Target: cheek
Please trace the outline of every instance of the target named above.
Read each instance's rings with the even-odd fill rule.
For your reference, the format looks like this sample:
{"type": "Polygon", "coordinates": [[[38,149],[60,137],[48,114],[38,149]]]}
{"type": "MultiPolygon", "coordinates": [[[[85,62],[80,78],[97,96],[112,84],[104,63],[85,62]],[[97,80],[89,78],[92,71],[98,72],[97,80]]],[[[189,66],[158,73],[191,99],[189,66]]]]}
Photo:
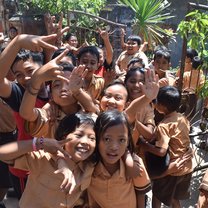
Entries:
{"type": "Polygon", "coordinates": [[[121,112],[124,110],[126,102],[123,100],[118,102],[117,101],[118,110],[121,112]]]}

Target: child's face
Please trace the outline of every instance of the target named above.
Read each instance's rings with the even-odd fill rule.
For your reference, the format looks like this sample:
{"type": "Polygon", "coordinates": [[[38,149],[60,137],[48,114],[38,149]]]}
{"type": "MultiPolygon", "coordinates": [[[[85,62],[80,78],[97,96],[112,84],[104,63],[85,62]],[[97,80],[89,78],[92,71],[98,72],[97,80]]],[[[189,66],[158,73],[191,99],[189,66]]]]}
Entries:
{"type": "Polygon", "coordinates": [[[124,110],[127,99],[127,91],[124,86],[120,85],[114,85],[109,87],[108,87],[105,92],[103,97],[101,98],[100,105],[101,109],[104,111],[116,109],[121,112],[124,110]]]}
{"type": "Polygon", "coordinates": [[[131,77],[129,77],[126,83],[126,86],[128,90],[130,99],[133,100],[141,96],[142,94],[142,93],[139,83],[144,83],[144,74],[140,73],[142,72],[136,71],[137,72],[133,73],[131,77]]]}
{"type": "Polygon", "coordinates": [[[126,49],[128,54],[131,55],[136,54],[134,53],[138,52],[139,48],[139,46],[137,42],[132,40],[128,40],[127,42],[127,46],[126,49]]]}
{"type": "MultiPolygon", "coordinates": [[[[51,88],[51,92],[53,100],[56,104],[62,106],[62,107],[67,106],[73,104],[77,102],[77,100],[73,97],[69,87],[69,83],[68,83],[64,80],[56,80],[52,82],[51,88]]],[[[70,76],[71,72],[67,71],[64,71],[64,75],[61,75],[67,78],[70,76]]]]}
{"type": "Polygon", "coordinates": [[[155,71],[159,76],[159,78],[161,78],[165,76],[165,71],[169,70],[170,64],[167,59],[166,59],[163,57],[158,58],[160,57],[156,58],[154,62],[153,63],[155,71]]]}
{"type": "Polygon", "coordinates": [[[32,61],[32,59],[29,59],[25,61],[21,60],[17,62],[13,65],[12,70],[16,79],[19,84],[25,88],[26,88],[27,84],[27,82],[31,79],[32,75],[40,66],[39,64],[32,61]]]}
{"type": "Polygon", "coordinates": [[[68,44],[76,48],[78,45],[78,41],[76,36],[70,36],[72,37],[68,40],[68,44]]]}
{"type": "Polygon", "coordinates": [[[85,78],[88,80],[91,79],[93,74],[94,74],[95,70],[99,69],[98,68],[98,58],[96,57],[97,56],[90,53],[86,53],[82,55],[79,61],[79,64],[84,65],[85,65],[88,70],[88,72],[85,78]]]}
{"type": "Polygon", "coordinates": [[[124,154],[128,145],[128,131],[127,127],[123,124],[119,124],[108,128],[106,130],[100,139],[98,146],[100,155],[101,155],[102,160],[103,164],[107,167],[112,168],[118,165],[119,165],[119,161],[124,154]]]}
{"type": "Polygon", "coordinates": [[[71,156],[73,160],[73,161],[77,162],[86,160],[94,151],[96,143],[95,134],[93,127],[93,126],[85,124],[83,124],[77,128],[76,129],[74,132],[67,135],[66,139],[68,138],[72,139],[70,141],[65,144],[65,149],[71,156]]]}

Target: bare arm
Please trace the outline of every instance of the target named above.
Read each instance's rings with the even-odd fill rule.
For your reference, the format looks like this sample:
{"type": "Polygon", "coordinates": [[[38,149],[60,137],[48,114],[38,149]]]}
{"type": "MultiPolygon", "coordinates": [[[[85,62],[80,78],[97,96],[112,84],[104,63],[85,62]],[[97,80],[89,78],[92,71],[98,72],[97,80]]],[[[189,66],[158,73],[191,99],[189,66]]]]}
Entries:
{"type": "Polygon", "coordinates": [[[27,88],[24,94],[22,102],[20,108],[20,114],[25,120],[30,121],[34,121],[36,120],[38,116],[38,112],[36,111],[35,104],[37,96],[42,84],[48,81],[56,79],[63,79],[67,81],[68,81],[66,78],[61,76],[62,73],[61,68],[58,64],[68,51],[66,50],[57,57],[41,67],[33,74],[32,78],[28,84],[27,88]]]}
{"type": "Polygon", "coordinates": [[[149,139],[153,139],[154,135],[154,126],[150,124],[148,124],[146,125],[137,120],[136,125],[137,130],[144,138],[149,139]]]}
{"type": "Polygon", "coordinates": [[[4,97],[6,98],[10,96],[11,92],[11,85],[10,81],[6,79],[6,77],[14,60],[15,60],[17,54],[21,48],[23,48],[34,51],[42,51],[42,48],[48,48],[55,49],[57,48],[47,43],[49,41],[52,39],[56,38],[56,35],[43,36],[39,36],[22,34],[17,36],[12,40],[1,54],[0,57],[0,64],[1,68],[0,75],[0,96],[4,97]]]}
{"type": "Polygon", "coordinates": [[[145,71],[145,84],[140,83],[141,88],[144,95],[132,101],[131,103],[125,111],[127,118],[130,123],[133,123],[135,120],[136,112],[140,111],[143,107],[149,104],[152,100],[156,98],[157,95],[159,90],[158,77],[159,76],[155,75],[153,71],[148,69],[148,70],[145,71]]]}
{"type": "Polygon", "coordinates": [[[103,30],[105,31],[103,31],[99,29],[100,36],[101,36],[104,42],[105,47],[106,51],[106,60],[107,64],[111,65],[110,64],[112,63],[113,57],[113,49],[109,39],[109,35],[107,31],[103,30]]]}

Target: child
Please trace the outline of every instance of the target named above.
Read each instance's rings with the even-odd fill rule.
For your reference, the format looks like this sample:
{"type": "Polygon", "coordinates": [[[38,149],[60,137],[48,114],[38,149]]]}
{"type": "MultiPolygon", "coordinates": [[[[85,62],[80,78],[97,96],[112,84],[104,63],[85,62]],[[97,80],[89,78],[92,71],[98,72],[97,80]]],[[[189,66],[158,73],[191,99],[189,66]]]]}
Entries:
{"type": "Polygon", "coordinates": [[[25,141],[14,142],[0,147],[0,159],[17,168],[30,171],[30,173],[25,190],[20,201],[20,208],[31,208],[60,207],[67,207],[72,208],[76,206],[82,205],[82,201],[78,200],[83,192],[88,186],[90,184],[91,176],[94,166],[90,158],[94,152],[96,141],[95,139],[94,124],[93,120],[88,116],[83,114],[78,113],[67,116],[63,119],[57,129],[55,135],[56,140],[52,139],[36,139],[25,141]],[[54,173],[57,169],[57,150],[63,152],[62,146],[64,146],[65,152],[72,156],[69,160],[68,167],[73,173],[75,178],[76,184],[71,194],[65,192],[60,189],[60,185],[63,179],[62,175],[54,173]],[[49,153],[48,152],[54,153],[53,155],[49,153]]]}
{"type": "MultiPolygon", "coordinates": [[[[47,48],[53,50],[57,48],[49,44],[46,42],[52,40],[56,38],[56,35],[45,36],[39,37],[41,36],[27,35],[23,34],[19,35],[12,40],[0,55],[0,63],[1,67],[0,80],[0,95],[3,100],[11,107],[14,112],[16,122],[18,131],[18,140],[31,139],[31,136],[25,133],[23,125],[24,125],[24,120],[19,114],[19,110],[20,106],[28,81],[31,77],[35,70],[37,70],[41,65],[41,61],[40,56],[34,53],[23,51],[19,52],[23,48],[34,51],[40,51],[44,49],[42,48],[47,48]],[[6,77],[10,69],[11,68],[15,76],[16,82],[13,82],[7,79],[6,77]]],[[[24,189],[24,185],[23,185],[26,180],[27,173],[22,171],[15,170],[11,167],[9,168],[12,173],[12,177],[15,190],[17,193],[19,199],[24,189]]],[[[41,107],[46,103],[48,97],[47,92],[43,86],[37,99],[36,106],[41,107]]]]}
{"type": "MultiPolygon", "coordinates": [[[[184,72],[186,72],[191,71],[192,67],[192,62],[194,57],[197,56],[198,56],[198,54],[196,50],[191,48],[188,48],[186,52],[185,63],[184,72]]],[[[180,68],[176,73],[176,77],[180,77],[180,68]]]]}
{"type": "MultiPolygon", "coordinates": [[[[155,106],[157,110],[165,115],[165,117],[158,125],[156,132],[157,137],[154,145],[151,144],[144,139],[140,139],[140,143],[146,151],[158,156],[161,157],[165,156],[168,151],[170,158],[170,163],[180,158],[188,151],[190,144],[189,132],[190,126],[188,120],[181,114],[176,112],[180,104],[181,96],[178,90],[175,87],[167,86],[160,88],[157,98],[155,106]]],[[[189,196],[189,188],[191,179],[192,171],[192,161],[188,160],[182,169],[176,171],[176,172],[169,175],[165,176],[161,174],[160,178],[153,180],[153,208],[159,208],[162,201],[166,206],[180,207],[180,200],[187,199],[189,196]]],[[[165,167],[155,167],[154,171],[156,172],[165,167]]],[[[153,163],[150,164],[154,165],[153,163]]]]}
{"type": "Polygon", "coordinates": [[[61,119],[67,115],[78,112],[81,108],[78,102],[79,101],[87,112],[90,112],[96,109],[92,100],[86,92],[81,89],[82,83],[82,78],[86,75],[85,66],[80,66],[74,69],[68,64],[63,65],[59,65],[60,62],[65,55],[68,51],[66,50],[57,57],[41,67],[33,74],[32,78],[28,84],[21,106],[20,112],[23,118],[28,121],[25,124],[26,131],[32,136],[54,138],[54,133],[61,119]],[[44,108],[35,108],[35,102],[37,94],[42,84],[46,82],[52,80],[51,87],[51,96],[53,100],[57,112],[53,123],[50,122],[49,117],[48,111],[51,111],[52,106],[49,105],[47,110],[44,108]]]}
{"type": "Polygon", "coordinates": [[[77,56],[78,60],[78,65],[85,65],[88,71],[87,75],[85,76],[84,83],[84,90],[88,92],[91,96],[94,101],[98,99],[102,90],[104,87],[104,79],[101,77],[94,74],[97,69],[98,69],[99,63],[99,57],[100,55],[96,47],[94,46],[88,46],[81,49],[77,56]]]}
{"type": "Polygon", "coordinates": [[[121,53],[116,62],[116,67],[115,65],[116,72],[126,72],[127,70],[127,66],[129,62],[132,58],[138,57],[142,59],[146,67],[148,68],[148,59],[144,52],[143,52],[139,50],[142,43],[142,41],[141,37],[134,35],[132,35],[127,38],[127,44],[126,49],[125,51],[121,53]]]}
{"type": "Polygon", "coordinates": [[[203,86],[205,79],[204,74],[203,76],[203,71],[201,69],[202,63],[201,59],[197,56],[195,56],[192,61],[192,68],[188,71],[184,72],[183,77],[183,91],[189,92],[192,93],[196,93],[196,90],[200,90],[198,89],[203,86]]]}
{"type": "Polygon", "coordinates": [[[157,73],[159,77],[159,83],[160,87],[167,86],[174,86],[175,84],[175,77],[169,72],[170,62],[170,53],[168,51],[164,50],[156,50],[155,54],[154,55],[154,60],[153,64],[156,75],[157,73]]]}
{"type": "MultiPolygon", "coordinates": [[[[155,125],[154,118],[154,110],[152,104],[150,104],[143,107],[143,108],[136,112],[136,116],[134,128],[132,134],[135,147],[138,140],[140,135],[147,139],[152,139],[155,125]]],[[[139,67],[137,68],[132,68],[127,72],[126,77],[124,82],[128,91],[128,94],[129,102],[131,102],[139,97],[143,95],[140,85],[140,83],[145,83],[144,70],[144,69],[139,67]]]]}
{"type": "MultiPolygon", "coordinates": [[[[90,208],[101,207],[129,207],[133,208],[140,207],[144,207],[144,203],[140,205],[139,196],[144,191],[151,187],[145,183],[148,181],[142,181],[140,177],[131,178],[128,180],[125,174],[125,165],[121,158],[123,157],[127,149],[131,152],[135,164],[140,165],[139,161],[133,153],[133,145],[131,135],[131,131],[127,120],[124,114],[116,110],[111,111],[107,111],[99,115],[96,121],[95,127],[96,139],[96,147],[97,159],[98,161],[96,165],[92,176],[91,183],[88,189],[89,203],[90,208]]],[[[145,173],[145,169],[143,169],[143,174],[145,173]]],[[[136,173],[137,176],[140,173],[136,173]]]]}

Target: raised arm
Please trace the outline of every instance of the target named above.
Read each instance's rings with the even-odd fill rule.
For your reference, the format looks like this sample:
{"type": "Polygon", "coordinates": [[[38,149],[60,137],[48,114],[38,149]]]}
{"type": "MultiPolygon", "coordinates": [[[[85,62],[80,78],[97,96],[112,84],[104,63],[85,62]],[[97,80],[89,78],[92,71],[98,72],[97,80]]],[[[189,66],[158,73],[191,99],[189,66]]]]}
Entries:
{"type": "Polygon", "coordinates": [[[58,64],[63,57],[65,56],[68,51],[66,50],[57,57],[41,67],[34,73],[28,85],[24,94],[20,109],[20,114],[25,120],[30,121],[34,121],[36,120],[38,116],[38,112],[35,107],[36,100],[37,96],[42,84],[43,84],[47,81],[58,79],[63,79],[67,81],[68,81],[64,76],[63,78],[62,73],[61,69],[62,69],[58,64]]]}
{"type": "Polygon", "coordinates": [[[52,39],[56,38],[56,35],[42,36],[38,36],[22,34],[15,37],[8,45],[1,54],[0,57],[0,67],[1,65],[0,74],[0,96],[4,97],[6,98],[10,96],[11,92],[11,84],[9,80],[6,77],[9,71],[11,66],[14,61],[19,50],[23,48],[34,51],[42,51],[43,48],[50,48],[55,51],[56,47],[47,43],[52,39]]]}
{"type": "Polygon", "coordinates": [[[147,105],[154,99],[156,98],[159,90],[158,76],[156,75],[155,74],[153,70],[149,70],[149,69],[145,71],[145,84],[140,83],[141,88],[144,95],[132,101],[131,103],[125,111],[127,118],[130,123],[133,123],[135,120],[135,118],[137,111],[141,111],[142,108],[147,105]]]}
{"type": "Polygon", "coordinates": [[[113,50],[112,46],[110,42],[109,35],[107,31],[99,29],[99,31],[98,29],[100,35],[104,42],[104,44],[106,51],[106,61],[109,66],[112,62],[113,60],[113,50]]]}

